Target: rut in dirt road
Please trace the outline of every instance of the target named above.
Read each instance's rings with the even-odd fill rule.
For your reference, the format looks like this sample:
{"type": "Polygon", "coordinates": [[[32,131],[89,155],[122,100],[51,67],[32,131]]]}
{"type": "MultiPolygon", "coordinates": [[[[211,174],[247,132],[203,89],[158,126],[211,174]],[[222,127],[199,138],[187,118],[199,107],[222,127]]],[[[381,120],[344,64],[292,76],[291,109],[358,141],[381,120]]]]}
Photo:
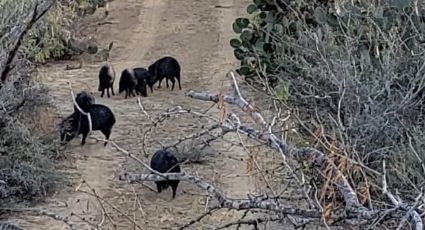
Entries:
{"type": "MultiPolygon", "coordinates": [[[[177,105],[196,110],[205,110],[211,104],[191,99],[184,94],[190,89],[216,91],[223,87],[224,74],[231,69],[234,63],[233,53],[228,44],[232,36],[231,25],[234,19],[242,13],[248,1],[207,0],[203,1],[187,0],[122,0],[110,2],[109,20],[119,22],[92,29],[91,33],[96,35],[101,42],[108,43],[112,40],[117,46],[112,50],[110,62],[114,65],[116,73],[114,89],[118,89],[118,77],[124,68],[147,67],[159,58],[168,55],[176,57],[181,66],[181,90],[176,86],[173,91],[166,88],[163,82],[161,89],[157,89],[158,82],[154,87],[154,92],[141,101],[150,115],[154,117],[177,105]],[[230,8],[215,8],[216,5],[228,5],[230,8]]],[[[64,188],[40,207],[64,217],[68,216],[71,212],[77,215],[70,218],[72,223],[77,223],[77,229],[91,229],[86,221],[82,221],[79,216],[96,225],[104,219],[103,229],[114,229],[111,220],[115,223],[118,229],[162,229],[188,223],[204,211],[206,203],[212,202],[203,195],[205,192],[188,183],[180,182],[175,199],[171,199],[171,188],[159,194],[141,185],[129,185],[118,180],[118,175],[124,171],[135,172],[143,172],[141,166],[109,145],[105,147],[100,143],[88,139],[86,146],[80,146],[80,138],[71,142],[69,156],[76,160],[72,164],[72,169],[66,169],[73,181],[72,185],[64,188]],[[82,178],[86,181],[102,199],[74,190],[82,178]],[[99,201],[104,204],[105,210],[99,205],[99,201]],[[103,212],[109,213],[106,217],[103,212]]],[[[147,138],[146,154],[144,154],[142,140],[147,129],[152,125],[150,121],[140,110],[135,97],[124,99],[124,94],[101,98],[97,88],[98,81],[97,74],[102,63],[86,65],[80,70],[64,71],[64,63],[51,66],[41,70],[46,83],[52,90],[57,106],[64,117],[72,113],[73,106],[66,86],[69,80],[72,84],[75,92],[85,90],[92,92],[96,99],[96,103],[103,104],[111,108],[117,119],[110,138],[120,146],[148,162],[152,154],[163,145],[171,144],[181,138],[200,131],[208,122],[204,120],[185,115],[170,118],[167,122],[159,124],[147,138]]],[[[201,176],[231,197],[242,198],[255,189],[254,181],[246,176],[244,160],[246,156],[240,149],[232,148],[222,143],[213,148],[219,155],[207,158],[207,164],[187,164],[182,166],[182,170],[195,175],[201,176]],[[241,161],[229,160],[223,156],[230,156],[241,161]]],[[[67,229],[65,225],[47,218],[32,217],[26,216],[20,225],[29,229],[67,229]]],[[[238,217],[231,212],[216,214],[209,219],[216,225],[238,217]]],[[[214,107],[210,113],[214,115],[219,113],[214,107]]],[[[104,12],[97,12],[93,17],[99,16],[104,12]]],[[[92,135],[103,138],[101,134],[95,133],[92,135]]],[[[83,185],[80,190],[90,191],[83,185]]]]}

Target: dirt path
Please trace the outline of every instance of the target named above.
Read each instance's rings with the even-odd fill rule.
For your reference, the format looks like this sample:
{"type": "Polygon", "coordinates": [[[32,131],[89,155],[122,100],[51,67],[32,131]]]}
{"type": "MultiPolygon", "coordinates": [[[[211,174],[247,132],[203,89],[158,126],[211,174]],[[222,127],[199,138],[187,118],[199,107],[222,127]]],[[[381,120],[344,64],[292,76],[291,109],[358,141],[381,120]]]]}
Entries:
{"type": "MultiPolygon", "coordinates": [[[[232,36],[231,24],[235,18],[243,13],[248,0],[205,0],[201,1],[189,0],[122,0],[111,2],[109,20],[119,23],[94,28],[94,33],[106,44],[112,40],[116,43],[110,57],[118,76],[125,67],[147,66],[160,56],[173,55],[180,61],[182,68],[182,90],[168,91],[163,82],[163,87],[142,100],[147,111],[153,116],[163,113],[167,109],[179,105],[185,108],[206,109],[210,104],[190,99],[183,94],[190,89],[217,91],[221,86],[224,74],[234,65],[233,51],[228,47],[229,40],[232,36]]],[[[166,229],[187,223],[204,211],[206,201],[205,192],[185,182],[181,183],[175,199],[171,201],[171,189],[159,194],[140,185],[130,186],[119,181],[117,175],[125,171],[142,171],[141,167],[109,145],[104,148],[102,144],[89,140],[85,147],[80,147],[80,138],[71,142],[69,157],[75,160],[73,169],[65,169],[75,183],[63,187],[60,192],[40,207],[62,216],[68,216],[71,212],[85,217],[87,221],[97,224],[102,220],[102,210],[94,197],[74,190],[79,180],[84,179],[94,188],[99,195],[132,218],[143,229],[166,229]],[[135,192],[141,205],[135,202],[135,192]]],[[[141,139],[150,122],[140,111],[135,98],[124,99],[124,95],[100,98],[97,88],[97,75],[100,63],[85,66],[81,70],[64,71],[65,64],[56,64],[41,70],[43,77],[52,90],[57,106],[64,116],[70,114],[73,109],[66,83],[72,81],[74,91],[87,90],[94,93],[97,103],[104,104],[112,109],[117,119],[111,138],[118,144],[148,162],[149,157],[143,155],[141,139]]],[[[245,153],[236,148],[229,149],[222,144],[214,147],[222,156],[210,158],[206,164],[191,164],[182,166],[185,171],[201,176],[216,185],[226,194],[235,198],[242,198],[255,189],[256,182],[246,176],[245,153]],[[228,156],[241,161],[229,160],[228,156]]],[[[160,146],[155,140],[164,144],[169,144],[200,129],[202,125],[190,116],[180,116],[160,125],[149,137],[147,149],[151,155],[160,146]]],[[[29,229],[67,229],[64,224],[47,218],[21,217],[20,225],[29,229]]],[[[119,229],[137,229],[132,222],[108,206],[107,210],[119,229]]],[[[234,213],[225,211],[213,216],[207,221],[217,226],[234,217],[234,213]]],[[[70,218],[73,223],[78,223],[78,229],[91,229],[88,225],[74,216],[70,218]]],[[[107,219],[101,229],[114,229],[107,219]]],[[[100,9],[93,17],[99,17],[103,13],[100,9]]],[[[93,135],[103,138],[99,132],[93,135]]],[[[114,88],[118,90],[118,79],[114,88]]],[[[212,114],[217,111],[214,107],[212,114]]]]}

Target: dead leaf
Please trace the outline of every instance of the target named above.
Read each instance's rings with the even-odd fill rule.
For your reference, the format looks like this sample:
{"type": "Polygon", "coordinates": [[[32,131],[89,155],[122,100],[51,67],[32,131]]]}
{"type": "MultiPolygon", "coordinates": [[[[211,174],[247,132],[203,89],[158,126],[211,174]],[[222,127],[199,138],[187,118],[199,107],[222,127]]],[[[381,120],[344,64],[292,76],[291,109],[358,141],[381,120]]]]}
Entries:
{"type": "Polygon", "coordinates": [[[223,90],[220,90],[220,92],[218,96],[217,109],[218,107],[220,115],[219,118],[220,122],[223,122],[226,116],[226,109],[224,101],[224,94],[223,90]]]}
{"type": "Polygon", "coordinates": [[[333,204],[331,203],[329,203],[325,208],[322,214],[322,218],[324,219],[327,224],[330,224],[332,220],[331,216],[333,208],[333,204]]]}
{"type": "Polygon", "coordinates": [[[251,177],[252,175],[255,170],[255,156],[251,155],[250,155],[248,160],[247,161],[247,168],[246,166],[247,174],[249,174],[251,177]]]}
{"type": "Polygon", "coordinates": [[[369,200],[369,187],[367,184],[362,186],[358,189],[358,195],[360,199],[359,198],[360,203],[364,205],[365,203],[366,205],[369,200]]]}

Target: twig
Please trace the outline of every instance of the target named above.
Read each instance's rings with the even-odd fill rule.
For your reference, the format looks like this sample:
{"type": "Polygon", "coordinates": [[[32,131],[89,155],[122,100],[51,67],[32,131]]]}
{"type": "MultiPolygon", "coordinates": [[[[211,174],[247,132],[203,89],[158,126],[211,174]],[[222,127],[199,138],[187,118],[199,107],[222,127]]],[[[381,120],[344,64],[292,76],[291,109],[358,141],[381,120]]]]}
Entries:
{"type": "MultiPolygon", "coordinates": [[[[98,198],[105,203],[109,205],[109,206],[120,214],[132,223],[139,229],[141,230],[144,229],[140,227],[137,223],[133,221],[133,219],[126,214],[115,206],[108,201],[101,197],[97,197],[98,198]]],[[[80,190],[80,192],[96,197],[94,194],[91,193],[86,191],[80,190]]]]}
{"type": "MultiPolygon", "coordinates": [[[[401,207],[406,211],[406,207],[407,206],[408,210],[407,211],[406,216],[410,216],[410,222],[412,226],[412,229],[416,230],[420,230],[423,229],[423,223],[421,219],[421,217],[414,209],[414,205],[413,208],[403,204],[402,200],[400,198],[396,197],[391,193],[388,191],[386,179],[386,167],[385,160],[383,160],[383,179],[382,184],[383,182],[382,190],[383,194],[387,196],[395,206],[397,208],[401,207]],[[401,206],[405,206],[405,207],[403,207],[401,206]]],[[[417,198],[417,202],[418,202],[421,196],[421,195],[417,198]]],[[[404,217],[400,225],[402,226],[403,220],[405,219],[404,217]]]]}
{"type": "Polygon", "coordinates": [[[422,175],[425,175],[425,164],[414,147],[412,143],[412,139],[410,135],[406,133],[407,136],[409,141],[409,145],[412,151],[421,165],[422,167],[423,172],[424,174],[422,175]]]}
{"type": "Polygon", "coordinates": [[[117,144],[113,141],[99,138],[95,137],[90,137],[98,141],[107,142],[114,146],[118,151],[135,160],[142,165],[151,172],[155,174],[165,178],[164,174],[161,173],[153,169],[146,163],[137,157],[133,154],[126,150],[122,148],[117,144]]]}
{"type": "Polygon", "coordinates": [[[277,212],[279,213],[295,215],[312,218],[320,218],[321,214],[316,210],[289,208],[283,207],[277,204],[273,201],[265,201],[261,199],[252,198],[248,199],[232,199],[227,197],[220,191],[212,185],[208,183],[201,178],[183,173],[165,173],[160,176],[153,174],[135,174],[125,173],[120,175],[119,179],[123,181],[137,182],[144,181],[153,181],[176,180],[186,181],[190,182],[199,187],[207,191],[210,196],[215,198],[219,203],[220,207],[224,208],[240,210],[255,209],[260,209],[277,212]]]}
{"type": "Polygon", "coordinates": [[[382,184],[383,182],[382,189],[382,193],[387,196],[396,207],[400,207],[401,203],[398,199],[397,199],[388,191],[386,179],[386,164],[384,159],[383,161],[383,179],[382,184]]]}
{"type": "Polygon", "coordinates": [[[182,230],[188,228],[196,223],[200,222],[201,220],[207,216],[211,215],[213,212],[219,209],[218,207],[213,207],[215,208],[212,208],[208,211],[202,214],[202,215],[195,219],[190,221],[190,222],[180,227],[179,230],[182,230]]]}
{"type": "Polygon", "coordinates": [[[75,230],[77,229],[75,225],[74,227],[74,224],[71,224],[69,220],[66,218],[64,218],[54,213],[44,210],[29,208],[1,208],[0,210],[12,212],[18,212],[31,213],[35,213],[36,215],[45,216],[49,217],[55,220],[60,221],[66,224],[70,229],[75,230]]]}
{"type": "Polygon", "coordinates": [[[264,222],[269,222],[278,221],[282,219],[281,217],[269,217],[267,218],[261,218],[246,220],[240,220],[235,222],[229,223],[220,227],[216,228],[215,229],[215,230],[219,230],[228,228],[235,225],[241,226],[239,225],[253,225],[254,227],[254,229],[258,229],[258,224],[260,224],[264,222]]]}
{"type": "Polygon", "coordinates": [[[71,82],[68,82],[69,87],[74,106],[76,107],[79,112],[85,116],[87,116],[89,125],[89,131],[88,136],[90,136],[92,132],[92,119],[90,113],[87,113],[82,110],[76,101],[75,96],[73,91],[71,82]]]}
{"type": "Polygon", "coordinates": [[[87,220],[85,220],[87,219],[83,217],[78,214],[74,213],[71,213],[70,215],[71,217],[74,216],[78,218],[80,220],[89,225],[93,227],[94,229],[99,230],[99,226],[92,223],[87,220]]]}
{"type": "Polygon", "coordinates": [[[143,113],[149,118],[149,121],[150,119],[152,123],[156,123],[155,122],[152,118],[146,111],[144,108],[144,107],[141,102],[141,98],[139,96],[137,100],[138,102],[138,104],[143,113]]]}
{"type": "MultiPolygon", "coordinates": [[[[102,214],[107,216],[107,217],[113,226],[115,230],[117,230],[117,226],[110,215],[109,214],[104,206],[100,197],[94,188],[92,188],[84,179],[83,183],[93,192],[93,194],[98,201],[100,205],[102,210],[102,214]]],[[[102,225],[103,221],[102,221],[96,226],[100,227],[102,225]]]]}

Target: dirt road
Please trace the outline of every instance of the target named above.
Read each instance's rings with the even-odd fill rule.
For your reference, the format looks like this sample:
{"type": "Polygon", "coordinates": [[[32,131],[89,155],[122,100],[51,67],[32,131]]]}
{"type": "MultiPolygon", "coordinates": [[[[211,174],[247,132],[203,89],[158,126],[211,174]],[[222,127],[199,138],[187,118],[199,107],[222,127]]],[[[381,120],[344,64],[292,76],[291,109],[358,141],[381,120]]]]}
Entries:
{"type": "MultiPolygon", "coordinates": [[[[117,23],[93,27],[86,33],[92,33],[104,44],[114,41],[114,47],[110,60],[113,64],[118,76],[124,68],[140,66],[146,67],[159,57],[166,55],[173,55],[180,61],[182,68],[182,90],[169,91],[164,87],[143,99],[143,103],[149,114],[153,116],[164,113],[166,109],[179,105],[184,108],[207,109],[211,104],[191,99],[184,95],[189,89],[216,91],[220,89],[224,74],[234,66],[233,50],[229,48],[229,40],[232,36],[231,25],[234,19],[243,13],[248,0],[121,0],[111,2],[109,20],[117,23]]],[[[141,172],[142,168],[110,145],[104,148],[102,144],[90,139],[85,146],[80,147],[80,138],[73,141],[70,147],[69,158],[74,160],[72,169],[65,168],[73,183],[63,186],[58,193],[39,207],[64,217],[74,214],[70,219],[72,223],[76,223],[79,229],[91,229],[89,222],[95,225],[102,221],[102,210],[96,197],[74,190],[82,178],[95,190],[97,194],[115,207],[119,212],[107,204],[104,205],[108,213],[101,229],[114,229],[108,219],[112,219],[119,229],[136,229],[134,222],[143,229],[168,229],[185,224],[202,214],[208,201],[204,192],[186,182],[181,183],[175,199],[171,201],[171,189],[159,194],[139,184],[131,186],[118,180],[117,176],[124,171],[141,172]],[[84,217],[86,221],[82,221],[79,217],[84,217]]],[[[86,65],[81,69],[65,71],[63,63],[41,69],[42,77],[52,90],[56,104],[63,116],[67,116],[73,109],[67,86],[68,81],[72,82],[74,91],[87,90],[93,92],[97,102],[109,106],[116,115],[117,122],[112,132],[111,139],[124,148],[137,155],[147,163],[150,158],[142,154],[142,142],[143,134],[150,125],[150,121],[139,109],[136,98],[124,99],[124,95],[100,98],[100,93],[96,92],[98,80],[97,75],[101,63],[86,65]]],[[[238,148],[229,149],[224,145],[214,146],[221,156],[209,158],[206,164],[190,164],[182,166],[184,171],[201,176],[221,189],[225,194],[235,198],[242,198],[255,189],[255,182],[246,175],[246,154],[238,148]]],[[[200,129],[202,124],[188,115],[177,117],[157,127],[148,138],[147,150],[151,154],[161,146],[157,143],[169,144],[200,129]]],[[[47,217],[20,216],[19,224],[28,229],[68,229],[65,224],[47,217]]],[[[219,226],[235,217],[235,213],[226,211],[205,219],[204,226],[219,226]]],[[[103,8],[92,17],[102,17],[103,8]]],[[[116,93],[118,88],[118,79],[115,83],[116,93]]],[[[104,138],[99,132],[93,135],[104,138]]],[[[80,190],[88,190],[83,185],[80,190]]],[[[212,114],[217,111],[214,107],[212,114]]]]}

